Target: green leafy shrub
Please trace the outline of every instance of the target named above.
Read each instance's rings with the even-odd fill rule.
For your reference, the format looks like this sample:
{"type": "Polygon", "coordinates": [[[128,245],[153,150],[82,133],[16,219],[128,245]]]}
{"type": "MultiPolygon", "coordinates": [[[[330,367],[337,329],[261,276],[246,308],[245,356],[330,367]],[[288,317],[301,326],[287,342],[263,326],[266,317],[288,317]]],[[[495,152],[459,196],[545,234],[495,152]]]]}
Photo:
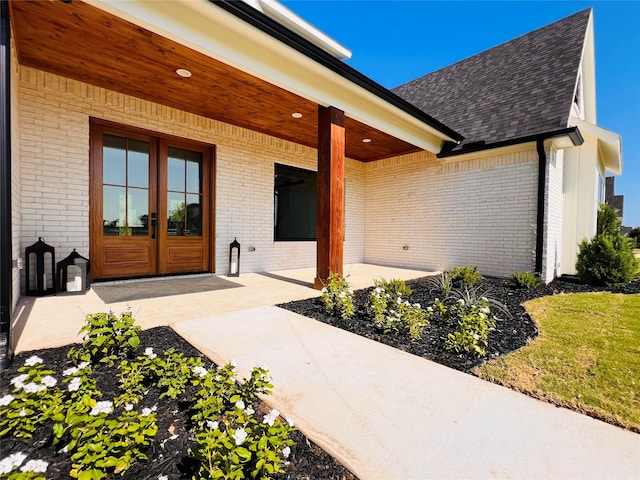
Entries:
{"type": "Polygon", "coordinates": [[[620,222],[614,209],[608,205],[602,204],[598,214],[598,233],[590,240],[583,240],[580,245],[576,267],[578,278],[585,283],[600,286],[613,286],[620,285],[630,282],[635,277],[637,265],[633,253],[633,240],[621,234],[620,222]]]}
{"type": "Polygon", "coordinates": [[[517,272],[512,274],[512,278],[513,278],[517,287],[524,288],[535,288],[539,287],[542,283],[542,279],[533,272],[523,271],[525,272],[517,272]]]}
{"type": "Polygon", "coordinates": [[[456,287],[464,287],[462,286],[472,287],[479,281],[484,277],[478,272],[477,267],[465,266],[457,266],[450,272],[452,284],[456,287]]]}
{"type": "MultiPolygon", "coordinates": [[[[88,315],[89,322],[82,330],[90,340],[74,349],[73,359],[91,358],[94,364],[86,360],[64,370],[60,382],[53,370],[47,369],[39,357],[32,356],[19,369],[20,375],[11,380],[14,391],[0,399],[0,437],[12,436],[30,438],[36,429],[50,428],[53,444],[64,447],[58,453],[70,456],[72,468],[69,476],[83,480],[99,480],[126,472],[136,461],[148,459],[146,453],[157,436],[156,406],[138,407],[148,389],[156,388],[161,391],[160,396],[173,398],[190,407],[196,446],[189,452],[199,463],[199,478],[252,478],[265,479],[284,472],[283,467],[293,444],[289,434],[294,430],[293,420],[281,420],[277,409],[259,418],[253,407],[257,394],[269,395],[273,386],[266,366],[254,367],[249,379],[236,379],[233,363],[213,370],[205,367],[200,358],[186,357],[172,349],[158,356],[150,347],[133,360],[125,359],[119,363],[118,372],[122,393],[113,400],[97,400],[103,395],[96,388],[93,367],[99,361],[113,368],[117,355],[108,345],[122,344],[134,348],[129,339],[137,336],[138,328],[129,314],[124,315],[124,323],[111,314],[88,315]],[[186,389],[190,385],[198,389],[195,393],[186,389]]],[[[30,460],[22,467],[27,456],[17,453],[0,461],[1,478],[43,480],[48,464],[40,460],[30,460]]]]}
{"type": "Polygon", "coordinates": [[[118,318],[113,312],[90,314],[85,317],[85,324],[78,333],[84,334],[83,342],[80,346],[71,348],[67,357],[76,361],[104,362],[110,366],[114,365],[116,361],[126,358],[128,354],[137,348],[139,344],[139,335],[140,327],[136,325],[130,311],[125,311],[118,318]]]}
{"type": "Polygon", "coordinates": [[[452,305],[446,305],[437,299],[433,306],[446,321],[456,326],[455,331],[448,334],[445,340],[445,349],[459,353],[464,352],[479,357],[485,356],[489,333],[495,328],[495,320],[490,311],[488,298],[482,298],[470,304],[461,298],[452,305]]]}
{"type": "Polygon", "coordinates": [[[333,273],[329,276],[328,283],[322,288],[321,298],[325,306],[327,313],[331,315],[340,315],[340,318],[347,319],[354,315],[354,307],[353,303],[354,297],[354,293],[345,279],[339,275],[333,273]]]}
{"type": "Polygon", "coordinates": [[[374,317],[374,324],[385,333],[406,333],[414,340],[421,338],[423,329],[429,324],[430,311],[422,309],[419,303],[410,303],[408,298],[412,291],[403,280],[393,280],[389,281],[375,280],[375,286],[368,299],[367,309],[374,317]]]}

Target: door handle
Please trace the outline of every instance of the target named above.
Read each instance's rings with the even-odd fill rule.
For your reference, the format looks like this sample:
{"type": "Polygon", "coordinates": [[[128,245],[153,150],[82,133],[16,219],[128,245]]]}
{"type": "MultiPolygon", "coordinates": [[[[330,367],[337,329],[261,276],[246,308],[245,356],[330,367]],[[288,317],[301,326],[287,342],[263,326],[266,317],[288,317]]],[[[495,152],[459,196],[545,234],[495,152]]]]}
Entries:
{"type": "Polygon", "coordinates": [[[151,221],[152,233],[152,237],[150,238],[155,239],[156,237],[156,231],[157,217],[157,213],[151,213],[151,221]]]}

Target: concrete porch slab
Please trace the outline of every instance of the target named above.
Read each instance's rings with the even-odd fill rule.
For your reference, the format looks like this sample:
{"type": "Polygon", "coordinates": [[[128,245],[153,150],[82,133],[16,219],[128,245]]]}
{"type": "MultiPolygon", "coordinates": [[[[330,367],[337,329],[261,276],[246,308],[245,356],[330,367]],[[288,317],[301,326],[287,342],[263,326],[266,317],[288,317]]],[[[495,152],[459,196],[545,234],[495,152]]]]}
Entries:
{"type": "MultiPolygon", "coordinates": [[[[305,268],[271,272],[242,274],[229,280],[241,284],[240,288],[155,298],[118,303],[106,304],[91,290],[81,295],[67,295],[39,297],[21,297],[14,312],[12,328],[12,344],[16,353],[36,349],[57,347],[81,341],[77,333],[83,325],[85,314],[109,311],[119,313],[131,307],[137,322],[143,329],[167,325],[172,322],[258,306],[272,305],[319,295],[319,291],[312,288],[316,268],[305,268]]],[[[375,278],[397,278],[407,280],[421,277],[431,273],[424,271],[365,264],[349,264],[344,266],[344,274],[355,289],[371,286],[375,278]]]]}
{"type": "Polygon", "coordinates": [[[264,363],[270,368],[276,388],[266,402],[294,419],[305,434],[340,461],[362,480],[507,478],[516,479],[629,479],[640,477],[640,436],[568,410],[562,409],[409,354],[276,307],[257,307],[249,309],[171,323],[174,330],[220,365],[236,359],[240,376],[247,376],[253,365],[264,363]]]}

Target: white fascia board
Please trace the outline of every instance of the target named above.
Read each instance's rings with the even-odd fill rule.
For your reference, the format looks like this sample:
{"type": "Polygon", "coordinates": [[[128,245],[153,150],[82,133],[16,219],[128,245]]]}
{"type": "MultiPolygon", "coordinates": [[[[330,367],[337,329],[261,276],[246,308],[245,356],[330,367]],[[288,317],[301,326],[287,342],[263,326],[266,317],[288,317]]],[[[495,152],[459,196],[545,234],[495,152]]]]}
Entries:
{"type": "Polygon", "coordinates": [[[616,175],[622,174],[622,163],[621,136],[615,133],[593,124],[575,117],[571,117],[570,122],[573,126],[577,126],[582,133],[590,135],[597,139],[598,151],[599,156],[603,163],[606,169],[616,175]]]}
{"type": "MultiPolygon", "coordinates": [[[[438,153],[445,142],[456,140],[345,78],[206,0],[184,0],[162,1],[134,0],[86,0],[87,3],[241,70],[323,106],[332,106],[344,111],[347,116],[428,151],[438,153]]],[[[175,67],[188,68],[188,64],[175,67]]]]}
{"type": "Polygon", "coordinates": [[[351,59],[352,52],[310,24],[290,10],[275,0],[257,0],[261,11],[273,19],[302,36],[340,60],[351,59]]]}

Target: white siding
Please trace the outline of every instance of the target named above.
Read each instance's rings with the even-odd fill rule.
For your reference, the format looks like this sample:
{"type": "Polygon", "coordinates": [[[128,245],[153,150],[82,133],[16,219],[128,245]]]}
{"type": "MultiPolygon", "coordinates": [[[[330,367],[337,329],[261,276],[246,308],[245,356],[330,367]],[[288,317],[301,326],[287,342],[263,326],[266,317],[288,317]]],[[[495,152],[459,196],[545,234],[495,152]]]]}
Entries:
{"type": "Polygon", "coordinates": [[[447,269],[457,265],[476,265],[483,274],[505,276],[517,271],[534,269],[537,187],[537,155],[535,149],[524,151],[492,156],[490,151],[485,158],[470,160],[438,160],[432,155],[421,153],[367,164],[367,201],[365,243],[365,262],[438,270],[447,269]]]}
{"type": "Polygon", "coordinates": [[[561,274],[563,217],[564,207],[563,182],[564,164],[564,150],[547,150],[546,181],[545,215],[544,222],[544,233],[545,239],[543,251],[542,277],[548,283],[561,274]]]}

